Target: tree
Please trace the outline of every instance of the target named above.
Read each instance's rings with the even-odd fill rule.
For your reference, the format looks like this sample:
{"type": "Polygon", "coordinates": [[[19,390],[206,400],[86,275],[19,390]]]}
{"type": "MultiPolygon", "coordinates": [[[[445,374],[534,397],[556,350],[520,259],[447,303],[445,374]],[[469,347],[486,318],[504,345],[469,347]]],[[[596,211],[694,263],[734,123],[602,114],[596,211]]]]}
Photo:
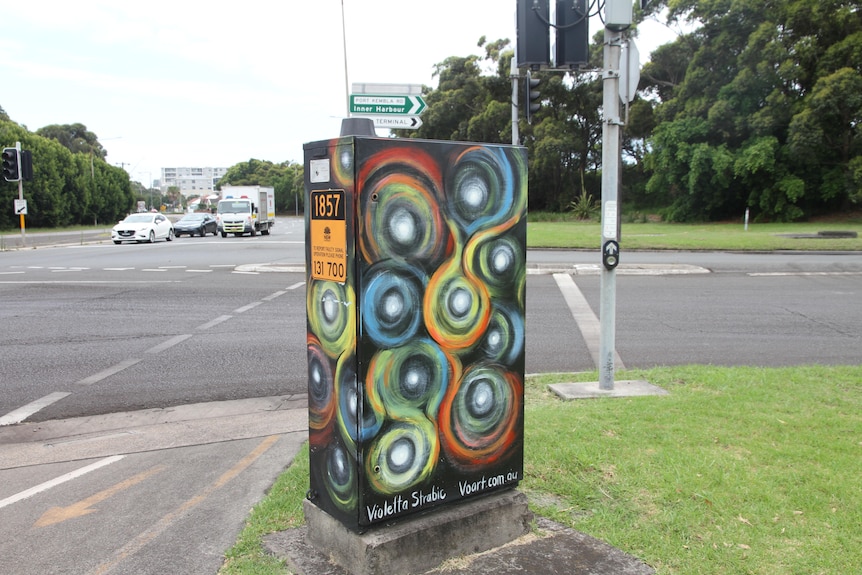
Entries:
{"type": "Polygon", "coordinates": [[[855,202],[862,200],[862,182],[859,171],[862,161],[862,135],[859,131],[859,124],[862,119],[862,76],[857,70],[845,67],[819,79],[807,99],[807,106],[792,118],[789,129],[789,140],[792,160],[805,167],[804,173],[809,173],[819,186],[821,196],[827,201],[840,201],[846,197],[855,202]]]}
{"type": "MultiPolygon", "coordinates": [[[[0,119],[0,145],[12,145],[17,141],[21,142],[22,149],[31,150],[33,159],[33,181],[23,185],[24,196],[28,203],[27,225],[34,227],[53,227],[114,221],[122,217],[131,209],[134,199],[127,173],[120,168],[108,165],[98,154],[89,150],[82,152],[74,153],[55,139],[43,137],[28,131],[10,120],[0,119]]],[[[11,206],[13,198],[17,198],[17,184],[3,181],[0,185],[0,205],[6,202],[11,206]]],[[[0,210],[0,229],[9,229],[18,224],[4,210],[0,210]]]]}
{"type": "Polygon", "coordinates": [[[228,169],[224,176],[220,179],[217,186],[219,190],[226,185],[256,185],[274,187],[276,210],[282,212],[301,204],[304,182],[302,165],[289,162],[278,164],[268,161],[250,159],[249,161],[236,164],[228,169]]]}
{"type": "Polygon", "coordinates": [[[46,126],[37,130],[36,134],[43,137],[56,140],[67,149],[73,153],[83,153],[92,154],[96,157],[104,160],[107,156],[107,152],[99,142],[96,134],[87,130],[86,126],[80,123],[75,124],[57,125],[57,124],[46,126]]]}
{"type": "Polygon", "coordinates": [[[669,17],[700,22],[700,28],[658,51],[654,62],[646,67],[653,93],[662,99],[655,111],[658,126],[648,142],[647,168],[651,173],[647,189],[661,203],[669,204],[668,217],[680,220],[704,220],[737,217],[746,208],[752,208],[756,218],[764,220],[794,220],[822,211],[833,210],[860,197],[857,166],[862,166],[856,133],[860,118],[858,74],[862,71],[862,4],[857,0],[678,0],[669,2],[669,17]],[[678,74],[684,60],[688,62],[682,80],[678,74]]]}

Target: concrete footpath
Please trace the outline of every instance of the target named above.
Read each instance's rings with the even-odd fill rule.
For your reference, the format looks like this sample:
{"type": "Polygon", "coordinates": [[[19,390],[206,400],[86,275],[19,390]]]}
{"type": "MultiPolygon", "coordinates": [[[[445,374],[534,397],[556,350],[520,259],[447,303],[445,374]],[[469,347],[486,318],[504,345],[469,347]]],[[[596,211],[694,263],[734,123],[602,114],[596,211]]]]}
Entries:
{"type": "MultiPolygon", "coordinates": [[[[164,409],[154,409],[4,427],[0,431],[0,468],[39,465],[126,453],[132,453],[287,433],[294,434],[307,431],[307,410],[305,397],[295,395],[187,405],[164,409]],[[46,445],[64,447],[60,449],[45,449],[46,445]]],[[[489,574],[649,575],[655,571],[639,560],[601,541],[543,518],[536,517],[531,532],[509,543],[482,553],[453,557],[425,574],[489,574]]],[[[293,573],[300,575],[352,575],[331,562],[329,556],[306,541],[307,526],[272,534],[265,538],[264,545],[271,554],[285,559],[293,573]]],[[[304,441],[291,442],[291,461],[304,441]]]]}

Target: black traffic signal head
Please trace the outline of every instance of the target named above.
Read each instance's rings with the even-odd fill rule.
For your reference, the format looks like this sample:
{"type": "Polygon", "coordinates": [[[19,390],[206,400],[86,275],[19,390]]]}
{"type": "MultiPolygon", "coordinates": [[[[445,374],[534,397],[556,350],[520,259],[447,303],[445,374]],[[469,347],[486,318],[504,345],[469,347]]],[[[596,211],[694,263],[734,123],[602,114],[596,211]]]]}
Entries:
{"type": "Polygon", "coordinates": [[[548,66],[550,62],[550,0],[516,0],[516,33],[517,37],[516,50],[517,68],[528,67],[532,69],[540,69],[548,66]]]}
{"type": "Polygon", "coordinates": [[[3,176],[6,181],[19,181],[21,178],[20,169],[19,152],[17,148],[5,148],[2,153],[2,172],[3,176]]]}
{"type": "Polygon", "coordinates": [[[539,90],[536,89],[542,80],[536,78],[532,78],[531,73],[528,71],[526,75],[525,84],[525,113],[527,122],[531,124],[531,116],[540,109],[541,105],[539,99],[541,94],[539,90]]]}
{"type": "Polygon", "coordinates": [[[586,66],[589,60],[589,37],[587,4],[586,0],[557,0],[556,7],[556,67],[576,69],[586,66]]]}

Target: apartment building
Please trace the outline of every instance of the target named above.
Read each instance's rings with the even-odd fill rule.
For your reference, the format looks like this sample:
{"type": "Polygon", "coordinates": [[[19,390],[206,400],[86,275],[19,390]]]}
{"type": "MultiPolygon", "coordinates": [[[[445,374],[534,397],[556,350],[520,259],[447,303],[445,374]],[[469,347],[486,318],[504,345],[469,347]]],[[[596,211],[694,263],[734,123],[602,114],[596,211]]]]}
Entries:
{"type": "Polygon", "coordinates": [[[178,187],[184,197],[212,194],[219,180],[226,172],[228,168],[220,168],[204,167],[200,168],[190,167],[174,167],[170,168],[161,168],[161,176],[159,187],[162,193],[166,193],[170,187],[178,187]]]}

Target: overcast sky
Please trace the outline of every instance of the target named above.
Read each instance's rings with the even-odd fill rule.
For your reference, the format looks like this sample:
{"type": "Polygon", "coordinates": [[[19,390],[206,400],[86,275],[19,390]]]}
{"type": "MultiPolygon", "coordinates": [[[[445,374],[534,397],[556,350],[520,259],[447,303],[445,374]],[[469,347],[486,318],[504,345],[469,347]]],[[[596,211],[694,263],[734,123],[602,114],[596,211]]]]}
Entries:
{"type": "MultiPolygon", "coordinates": [[[[515,39],[515,0],[436,0],[432,3],[407,0],[210,0],[27,0],[4,3],[0,33],[0,105],[14,121],[33,131],[46,125],[81,123],[97,135],[108,152],[107,162],[124,167],[134,179],[146,183],[159,177],[161,167],[227,167],[250,158],[278,162],[303,160],[302,143],[335,137],[347,112],[342,7],[346,31],[348,82],[437,85],[433,66],[451,56],[482,55],[477,40],[515,39]]],[[[643,29],[638,44],[644,62],[651,48],[674,38],[666,29],[654,26],[643,29]]],[[[597,18],[590,19],[591,35],[601,25],[597,18]]]]}

